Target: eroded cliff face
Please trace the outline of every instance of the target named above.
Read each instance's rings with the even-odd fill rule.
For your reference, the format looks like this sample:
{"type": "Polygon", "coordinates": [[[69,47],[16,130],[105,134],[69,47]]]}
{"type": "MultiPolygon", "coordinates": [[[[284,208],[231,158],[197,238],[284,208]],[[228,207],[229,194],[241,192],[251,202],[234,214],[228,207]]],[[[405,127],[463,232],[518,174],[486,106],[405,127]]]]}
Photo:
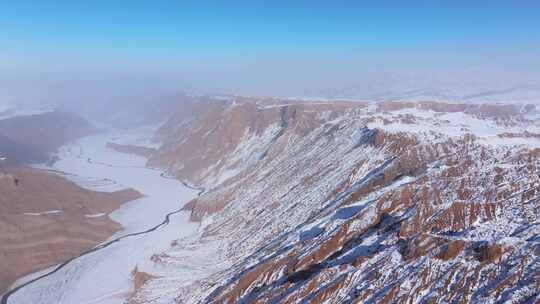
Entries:
{"type": "Polygon", "coordinates": [[[44,269],[73,257],[105,240],[120,228],[119,224],[111,220],[107,214],[118,208],[122,203],[138,198],[142,194],[129,189],[108,193],[85,190],[59,176],[36,169],[11,167],[0,169],[0,295],[17,279],[32,272],[44,269]]]}
{"type": "Polygon", "coordinates": [[[299,302],[328,303],[372,302],[383,303],[515,302],[538,301],[540,262],[539,226],[540,188],[539,168],[540,140],[530,134],[539,133],[540,125],[534,106],[474,105],[435,103],[397,103],[305,102],[288,100],[236,98],[228,101],[209,101],[198,104],[195,111],[165,125],[162,131],[166,143],[149,163],[167,168],[171,174],[208,190],[185,207],[192,211],[192,220],[201,222],[200,234],[192,238],[175,241],[169,250],[156,256],[153,262],[167,270],[146,281],[131,299],[135,303],[208,303],[295,303],[299,302]]]}
{"type": "Polygon", "coordinates": [[[174,176],[205,187],[215,187],[237,173],[263,160],[272,153],[279,153],[279,148],[284,140],[292,135],[303,136],[327,120],[348,108],[360,106],[347,103],[307,105],[295,103],[283,104],[271,99],[255,102],[251,99],[239,97],[233,100],[205,100],[187,104],[180,112],[161,128],[159,132],[164,143],[161,149],[150,158],[148,165],[165,168],[174,176]],[[325,113],[328,117],[320,118],[319,113],[325,113]]]}

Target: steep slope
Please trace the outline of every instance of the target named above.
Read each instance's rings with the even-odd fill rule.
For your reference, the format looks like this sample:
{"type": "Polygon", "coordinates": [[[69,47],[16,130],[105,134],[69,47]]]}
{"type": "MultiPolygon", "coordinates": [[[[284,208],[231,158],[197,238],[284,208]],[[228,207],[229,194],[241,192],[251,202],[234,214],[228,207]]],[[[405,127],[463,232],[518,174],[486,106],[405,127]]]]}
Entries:
{"type": "Polygon", "coordinates": [[[132,299],[132,303],[281,303],[420,302],[424,303],[538,301],[538,276],[540,272],[539,171],[540,124],[534,106],[474,105],[425,102],[365,104],[345,102],[308,102],[237,98],[231,101],[208,101],[208,109],[164,125],[166,143],[149,164],[167,168],[171,174],[206,188],[206,193],[186,206],[192,213],[192,220],[201,221],[200,234],[192,238],[179,240],[152,261],[164,270],[147,281],[132,299]]]}
{"type": "Polygon", "coordinates": [[[184,107],[176,116],[163,126],[159,132],[164,143],[160,150],[149,160],[149,165],[163,167],[176,177],[208,187],[216,186],[236,173],[266,158],[273,148],[281,145],[275,145],[288,130],[301,137],[324,121],[351,107],[359,107],[350,103],[316,104],[307,105],[299,104],[276,104],[277,100],[268,99],[255,102],[247,98],[236,97],[234,101],[218,99],[204,99],[184,107]],[[329,116],[322,118],[317,117],[321,113],[329,116]]]}
{"type": "Polygon", "coordinates": [[[21,276],[46,268],[74,256],[106,239],[120,228],[118,224],[108,218],[107,214],[118,208],[123,203],[138,198],[142,194],[129,189],[108,193],[85,190],[59,176],[36,169],[22,168],[9,168],[0,170],[0,255],[2,262],[0,266],[0,293],[21,276]]]}

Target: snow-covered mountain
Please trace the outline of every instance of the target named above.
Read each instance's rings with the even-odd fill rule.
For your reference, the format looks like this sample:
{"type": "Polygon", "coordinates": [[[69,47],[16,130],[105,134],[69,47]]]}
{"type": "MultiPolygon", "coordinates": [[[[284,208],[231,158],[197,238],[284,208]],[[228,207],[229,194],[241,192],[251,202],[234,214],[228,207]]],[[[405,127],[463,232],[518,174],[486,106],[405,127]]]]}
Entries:
{"type": "Polygon", "coordinates": [[[164,143],[150,158],[148,165],[167,169],[169,174],[207,191],[184,207],[191,212],[191,220],[201,222],[198,234],[171,242],[170,249],[152,256],[153,269],[144,269],[151,278],[137,285],[130,303],[393,303],[508,302],[523,303],[539,301],[538,276],[540,265],[539,193],[540,122],[536,105],[506,105],[430,102],[387,102],[309,101],[236,97],[232,99],[201,98],[187,102],[158,132],[164,143]]]}

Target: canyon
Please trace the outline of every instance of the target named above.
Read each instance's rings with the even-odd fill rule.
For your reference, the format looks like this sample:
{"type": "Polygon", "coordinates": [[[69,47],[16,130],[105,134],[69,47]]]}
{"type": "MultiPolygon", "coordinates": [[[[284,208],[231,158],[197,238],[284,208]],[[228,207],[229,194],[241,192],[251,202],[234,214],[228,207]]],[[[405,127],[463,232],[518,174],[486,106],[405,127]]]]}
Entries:
{"type": "MultiPolygon", "coordinates": [[[[115,196],[119,193],[138,193],[120,204],[103,211],[105,205],[99,204],[100,210],[85,210],[83,217],[93,221],[105,221],[113,223],[115,229],[109,230],[107,235],[97,243],[87,243],[84,250],[76,252],[51,267],[24,277],[11,286],[4,303],[85,303],[89,302],[104,303],[120,303],[129,298],[134,288],[146,280],[146,274],[150,259],[155,252],[166,249],[175,237],[191,233],[196,229],[196,225],[189,222],[188,215],[180,211],[182,204],[197,195],[197,191],[184,186],[179,181],[162,176],[162,171],[144,167],[146,159],[140,156],[118,152],[110,148],[110,143],[115,142],[119,145],[135,144],[146,140],[149,133],[145,130],[107,131],[77,139],[61,147],[55,155],[56,161],[48,164],[32,166],[33,170],[40,170],[53,177],[58,175],[86,191],[106,197],[115,196]]],[[[68,197],[65,204],[77,205],[77,200],[68,197]]],[[[69,242],[61,241],[62,247],[69,248],[69,242]]],[[[44,216],[54,216],[61,213],[55,213],[38,214],[44,216]]],[[[89,232],[74,231],[82,237],[89,232]]],[[[73,214],[65,213],[72,219],[73,214]]],[[[46,244],[51,244],[49,239],[46,244]]]]}
{"type": "MultiPolygon", "coordinates": [[[[139,193],[144,196],[103,210],[90,203],[82,209],[98,214],[105,213],[111,217],[86,219],[118,222],[123,227],[113,226],[109,240],[155,227],[166,217],[167,224],[148,234],[128,238],[68,264],[58,272],[22,288],[10,298],[9,303],[251,303],[534,303],[540,301],[539,287],[540,259],[539,227],[540,187],[540,112],[536,105],[494,104],[419,101],[409,102],[381,102],[244,97],[180,96],[175,110],[162,118],[164,122],[149,129],[111,132],[83,137],[62,146],[51,164],[27,170],[49,170],[39,174],[65,173],[64,178],[107,197],[139,193]]],[[[41,214],[46,209],[18,211],[53,218],[59,213],[41,214]]],[[[76,206],[51,206],[49,210],[67,210],[76,206]]]]}
{"type": "Polygon", "coordinates": [[[62,173],[24,166],[27,162],[46,162],[49,158],[48,154],[54,152],[61,146],[71,140],[95,132],[94,128],[83,119],[73,114],[60,112],[49,112],[41,114],[23,115],[0,120],[0,151],[3,157],[0,164],[0,254],[2,262],[0,266],[0,294],[4,292],[16,279],[64,261],[100,243],[120,229],[120,225],[106,216],[94,216],[98,214],[106,215],[124,203],[138,198],[142,195],[133,189],[122,189],[108,193],[92,191],[80,187],[66,179],[62,173]]]}
{"type": "Polygon", "coordinates": [[[170,175],[207,189],[206,193],[185,205],[192,221],[200,222],[199,236],[175,243],[153,262],[167,268],[167,272],[157,272],[139,288],[131,303],[445,303],[494,302],[533,303],[539,301],[540,246],[538,238],[540,231],[538,219],[540,182],[539,173],[540,140],[534,134],[540,134],[539,114],[535,105],[469,104],[434,102],[390,102],[310,101],[236,96],[228,100],[206,100],[190,107],[192,115],[173,116],[158,132],[164,143],[149,159],[148,165],[166,169],[170,175]],[[194,279],[185,279],[186,273],[207,273],[194,279]]]}
{"type": "Polygon", "coordinates": [[[540,1],[0,1],[0,304],[540,304],[540,1]]]}

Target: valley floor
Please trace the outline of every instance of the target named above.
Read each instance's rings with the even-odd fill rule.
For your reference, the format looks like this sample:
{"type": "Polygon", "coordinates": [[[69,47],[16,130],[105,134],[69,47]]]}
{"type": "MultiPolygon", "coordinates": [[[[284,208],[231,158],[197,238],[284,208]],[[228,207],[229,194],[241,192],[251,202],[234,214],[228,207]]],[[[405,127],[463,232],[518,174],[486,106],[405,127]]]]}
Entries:
{"type": "MultiPolygon", "coordinates": [[[[133,291],[132,271],[136,270],[152,272],[153,263],[149,262],[151,257],[169,247],[172,241],[195,232],[198,225],[190,222],[188,213],[171,214],[166,222],[166,214],[180,209],[182,205],[196,196],[198,191],[184,186],[179,181],[162,177],[160,171],[144,167],[146,159],[138,156],[120,153],[106,147],[107,143],[120,138],[124,139],[128,138],[137,143],[148,133],[138,134],[106,133],[83,138],[60,149],[60,160],[49,169],[65,172],[65,176],[83,187],[99,191],[111,191],[129,187],[137,190],[145,196],[125,204],[109,216],[122,225],[123,229],[111,237],[109,241],[126,235],[148,230],[165,221],[166,223],[151,232],[122,239],[105,248],[90,253],[73,261],[53,274],[39,280],[20,289],[10,297],[8,303],[123,303],[133,291]]],[[[15,287],[37,275],[33,274],[14,283],[15,287]]]]}

